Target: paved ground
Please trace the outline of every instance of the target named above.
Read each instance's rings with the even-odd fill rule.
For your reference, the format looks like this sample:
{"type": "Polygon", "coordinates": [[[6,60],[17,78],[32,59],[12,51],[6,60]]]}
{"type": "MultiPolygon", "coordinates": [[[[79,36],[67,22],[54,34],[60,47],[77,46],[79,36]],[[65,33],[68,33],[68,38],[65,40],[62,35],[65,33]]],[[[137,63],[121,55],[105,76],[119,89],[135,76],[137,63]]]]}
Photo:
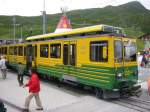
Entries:
{"type": "MultiPolygon", "coordinates": [[[[102,100],[98,99],[91,93],[86,91],[80,90],[76,88],[68,86],[64,86],[60,88],[58,88],[56,82],[41,81],[41,87],[42,89],[40,94],[43,106],[44,106],[44,111],[42,112],[137,112],[134,110],[130,109],[102,100]]],[[[7,79],[3,80],[0,75],[0,99],[2,99],[6,101],[5,105],[8,111],[6,112],[20,112],[20,109],[23,108],[25,99],[28,94],[28,90],[19,86],[17,80],[16,73],[8,72],[7,79]]],[[[143,99],[150,100],[150,98],[147,94],[147,83],[145,82],[148,76],[149,78],[150,74],[150,69],[148,68],[140,68],[139,66],[139,83],[141,83],[143,90],[143,95],[141,96],[143,99]]],[[[30,107],[30,111],[32,112],[36,112],[35,110],[36,106],[34,100],[32,100],[30,107]]],[[[25,82],[27,81],[27,77],[25,77],[25,82]]]]}
{"type": "MultiPolygon", "coordinates": [[[[109,102],[98,99],[92,94],[88,92],[84,91],[81,90],[81,91],[71,87],[64,87],[58,88],[56,84],[45,82],[42,81],[41,87],[42,89],[40,94],[41,98],[44,108],[44,112],[117,112],[137,112],[130,109],[123,107],[120,106],[116,104],[113,104],[109,102]]],[[[9,72],[6,80],[2,80],[4,79],[0,78],[0,98],[6,101],[7,101],[6,107],[7,107],[8,112],[20,112],[19,108],[23,108],[24,102],[28,92],[27,90],[21,87],[20,88],[16,79],[18,79],[17,78],[15,73],[11,73],[9,72]]],[[[32,100],[30,107],[31,112],[36,112],[35,110],[36,106],[34,100],[32,100]]],[[[25,80],[27,80],[26,77],[25,80]]]]}

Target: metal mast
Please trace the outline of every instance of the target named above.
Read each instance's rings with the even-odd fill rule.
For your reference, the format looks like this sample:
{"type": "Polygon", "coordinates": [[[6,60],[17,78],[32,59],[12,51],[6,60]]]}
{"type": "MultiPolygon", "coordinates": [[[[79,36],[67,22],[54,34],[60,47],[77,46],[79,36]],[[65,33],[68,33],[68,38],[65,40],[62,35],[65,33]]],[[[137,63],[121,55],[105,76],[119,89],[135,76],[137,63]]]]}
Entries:
{"type": "Polygon", "coordinates": [[[20,28],[21,32],[21,40],[23,40],[22,29],[22,25],[20,26],[21,30],[20,28]]]}
{"type": "Polygon", "coordinates": [[[15,44],[16,32],[16,19],[14,15],[13,20],[13,32],[14,38],[14,42],[15,44]]]}
{"type": "Polygon", "coordinates": [[[42,14],[43,16],[43,34],[47,33],[46,32],[46,15],[45,4],[45,0],[44,1],[42,14]]]}

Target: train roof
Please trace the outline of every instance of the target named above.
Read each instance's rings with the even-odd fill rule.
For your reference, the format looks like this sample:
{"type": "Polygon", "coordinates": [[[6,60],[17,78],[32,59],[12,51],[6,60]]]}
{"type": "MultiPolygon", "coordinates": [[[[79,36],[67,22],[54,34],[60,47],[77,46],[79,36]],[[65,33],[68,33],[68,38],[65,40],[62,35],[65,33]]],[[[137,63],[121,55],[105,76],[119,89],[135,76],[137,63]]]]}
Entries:
{"type": "Polygon", "coordinates": [[[117,32],[121,33],[119,32],[123,33],[122,29],[123,31],[123,29],[119,27],[116,27],[102,24],[100,25],[98,25],[86,27],[73,29],[71,31],[67,31],[58,33],[53,32],[55,33],[50,33],[46,34],[38,35],[27,37],[26,41],[32,41],[36,40],[47,39],[55,37],[59,37],[69,35],[81,34],[91,32],[103,32],[101,31],[110,32],[114,32],[114,30],[117,34],[117,32]]]}

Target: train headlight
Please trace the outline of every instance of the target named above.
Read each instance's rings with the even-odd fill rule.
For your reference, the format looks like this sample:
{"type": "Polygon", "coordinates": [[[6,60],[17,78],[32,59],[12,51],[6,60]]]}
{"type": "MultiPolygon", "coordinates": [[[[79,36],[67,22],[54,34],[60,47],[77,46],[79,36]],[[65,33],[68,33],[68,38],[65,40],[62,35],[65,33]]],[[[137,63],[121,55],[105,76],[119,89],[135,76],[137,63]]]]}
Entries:
{"type": "Polygon", "coordinates": [[[117,73],[116,75],[117,79],[121,79],[123,75],[122,73],[117,73]]]}

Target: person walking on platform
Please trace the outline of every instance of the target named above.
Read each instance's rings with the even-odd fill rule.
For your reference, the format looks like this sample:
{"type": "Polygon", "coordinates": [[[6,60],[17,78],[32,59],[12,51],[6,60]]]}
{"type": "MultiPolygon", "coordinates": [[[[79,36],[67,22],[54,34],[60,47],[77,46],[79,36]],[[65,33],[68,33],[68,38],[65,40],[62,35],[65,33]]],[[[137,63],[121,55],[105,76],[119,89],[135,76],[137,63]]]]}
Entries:
{"type": "Polygon", "coordinates": [[[17,67],[18,73],[18,78],[19,86],[22,86],[23,84],[23,79],[25,66],[20,62],[18,64],[18,69],[17,67]]]}
{"type": "Polygon", "coordinates": [[[7,72],[6,61],[6,60],[4,56],[1,56],[0,65],[2,75],[3,79],[6,79],[7,72]]]}
{"type": "Polygon", "coordinates": [[[29,94],[25,101],[25,109],[24,107],[23,112],[29,112],[29,105],[32,98],[34,97],[37,105],[39,107],[35,110],[43,110],[43,109],[39,95],[40,89],[40,81],[36,72],[35,69],[32,69],[31,77],[26,85],[22,86],[25,87],[29,87],[29,94]]]}

